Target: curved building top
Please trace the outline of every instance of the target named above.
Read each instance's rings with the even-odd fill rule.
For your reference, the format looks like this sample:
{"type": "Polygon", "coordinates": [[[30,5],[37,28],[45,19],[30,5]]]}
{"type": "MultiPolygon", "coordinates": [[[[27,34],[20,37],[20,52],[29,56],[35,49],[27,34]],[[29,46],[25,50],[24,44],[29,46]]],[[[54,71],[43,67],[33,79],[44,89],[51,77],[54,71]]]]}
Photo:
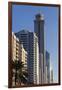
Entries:
{"type": "Polygon", "coordinates": [[[36,17],[37,20],[44,20],[44,15],[43,14],[41,15],[42,14],[37,14],[36,17]]]}

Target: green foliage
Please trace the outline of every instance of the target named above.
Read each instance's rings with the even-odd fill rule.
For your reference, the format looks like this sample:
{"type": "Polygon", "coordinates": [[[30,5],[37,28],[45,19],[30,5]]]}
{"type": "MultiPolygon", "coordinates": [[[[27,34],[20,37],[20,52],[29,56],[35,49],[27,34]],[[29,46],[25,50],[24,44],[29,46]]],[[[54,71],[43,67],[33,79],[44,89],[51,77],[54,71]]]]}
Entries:
{"type": "Polygon", "coordinates": [[[24,66],[23,62],[22,62],[18,60],[19,61],[16,60],[14,61],[13,62],[13,68],[16,70],[22,69],[24,66]]]}
{"type": "Polygon", "coordinates": [[[27,71],[23,71],[24,66],[23,61],[22,63],[19,59],[18,62],[17,60],[13,61],[12,66],[15,71],[15,86],[17,81],[17,79],[21,86],[21,83],[25,83],[24,84],[28,82],[28,78],[27,80],[28,76],[28,75],[27,71]]]}

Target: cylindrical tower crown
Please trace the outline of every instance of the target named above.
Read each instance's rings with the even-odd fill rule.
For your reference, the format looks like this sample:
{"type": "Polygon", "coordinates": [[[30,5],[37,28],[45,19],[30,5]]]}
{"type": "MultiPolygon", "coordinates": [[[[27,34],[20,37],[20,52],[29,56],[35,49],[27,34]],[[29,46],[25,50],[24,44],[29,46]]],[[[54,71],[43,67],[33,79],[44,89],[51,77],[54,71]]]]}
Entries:
{"type": "Polygon", "coordinates": [[[44,20],[44,15],[43,14],[41,15],[42,14],[37,14],[36,16],[36,20],[44,20]]]}

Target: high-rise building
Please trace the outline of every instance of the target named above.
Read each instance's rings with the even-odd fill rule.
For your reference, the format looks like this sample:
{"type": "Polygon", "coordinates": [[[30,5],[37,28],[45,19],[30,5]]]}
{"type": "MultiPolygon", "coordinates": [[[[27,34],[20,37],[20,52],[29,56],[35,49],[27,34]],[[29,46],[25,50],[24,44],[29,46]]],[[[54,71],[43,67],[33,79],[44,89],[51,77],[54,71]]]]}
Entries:
{"type": "Polygon", "coordinates": [[[29,50],[28,49],[29,45],[28,47],[29,36],[28,35],[29,31],[25,30],[22,30],[14,34],[19,38],[20,43],[22,43],[23,44],[21,48],[21,49],[24,48],[24,49],[27,53],[27,59],[26,57],[27,61],[26,59],[27,67],[27,71],[28,69],[28,56],[29,50]]]}
{"type": "Polygon", "coordinates": [[[46,79],[47,82],[45,83],[50,83],[50,55],[48,51],[46,51],[46,77],[47,81],[46,79]]]}
{"type": "Polygon", "coordinates": [[[42,16],[39,14],[38,13],[35,17],[34,24],[34,31],[36,34],[38,38],[39,48],[39,55],[40,69],[40,84],[44,84],[46,79],[45,72],[46,74],[46,68],[45,64],[46,66],[45,57],[45,48],[44,35],[44,18],[42,14],[42,16]]]}
{"type": "Polygon", "coordinates": [[[53,83],[53,69],[51,65],[50,70],[50,83],[53,83]]]}
{"type": "Polygon", "coordinates": [[[31,32],[29,32],[29,59],[28,63],[29,75],[29,79],[30,83],[39,84],[39,50],[38,43],[38,39],[35,33],[31,32]]]}
{"type": "Polygon", "coordinates": [[[29,33],[28,35],[29,31],[25,30],[22,30],[14,34],[19,38],[19,40],[23,45],[24,49],[28,52],[28,43],[29,35],[28,37],[29,33]]]}
{"type": "Polygon", "coordinates": [[[27,61],[28,71],[28,82],[32,84],[39,84],[39,52],[38,43],[38,39],[35,33],[24,30],[20,30],[22,31],[16,33],[15,35],[19,38],[20,42],[24,43],[23,44],[24,49],[27,51],[28,55],[27,61]]]}

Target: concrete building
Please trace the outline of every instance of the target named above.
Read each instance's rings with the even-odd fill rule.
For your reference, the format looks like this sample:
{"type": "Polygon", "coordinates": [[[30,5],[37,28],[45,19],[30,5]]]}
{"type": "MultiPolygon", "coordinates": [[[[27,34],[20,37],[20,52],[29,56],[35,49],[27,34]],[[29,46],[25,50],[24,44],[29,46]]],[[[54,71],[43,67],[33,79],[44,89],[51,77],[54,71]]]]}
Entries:
{"type": "Polygon", "coordinates": [[[25,50],[27,53],[27,59],[26,57],[27,61],[26,59],[27,67],[27,71],[28,69],[28,52],[29,54],[28,46],[29,48],[28,44],[29,38],[28,33],[30,33],[26,30],[22,30],[16,33],[15,34],[17,38],[18,36],[20,43],[24,44],[20,46],[22,47],[20,48],[24,51],[25,50]],[[24,49],[22,49],[23,47],[24,49]]]}
{"type": "Polygon", "coordinates": [[[15,34],[12,32],[12,58],[13,62],[15,60],[21,60],[24,64],[27,68],[27,51],[24,49],[23,44],[19,41],[19,37],[18,39],[15,34]]]}
{"type": "Polygon", "coordinates": [[[35,17],[34,24],[34,31],[36,34],[38,38],[39,48],[39,55],[40,69],[40,84],[44,84],[46,81],[46,75],[45,77],[46,73],[45,75],[46,71],[46,67],[45,54],[45,48],[44,35],[44,18],[42,14],[42,16],[39,14],[38,13],[35,17]]]}
{"type": "MultiPolygon", "coordinates": [[[[21,60],[19,61],[23,62],[24,66],[23,70],[27,71],[27,53],[24,48],[23,45],[12,31],[12,59],[13,61],[17,60],[21,60]]],[[[14,87],[15,85],[15,70],[13,68],[13,76],[12,81],[13,79],[12,84],[14,87]]]]}
{"type": "MultiPolygon", "coordinates": [[[[12,31],[12,59],[15,63],[15,60],[18,60],[16,61],[21,60],[21,54],[19,53],[20,49],[20,44],[19,40],[15,35],[12,31]]],[[[15,69],[11,70],[13,71],[12,74],[13,72],[12,82],[12,86],[15,86],[15,69]]]]}
{"type": "Polygon", "coordinates": [[[50,83],[50,53],[49,55],[48,51],[46,51],[46,79],[47,83],[50,83]]]}
{"type": "Polygon", "coordinates": [[[38,43],[38,39],[35,33],[31,32],[29,32],[29,59],[28,63],[29,75],[29,79],[30,83],[39,84],[39,50],[38,43]]]}
{"type": "Polygon", "coordinates": [[[34,83],[35,84],[39,84],[39,52],[38,43],[38,39],[35,33],[24,30],[20,30],[22,31],[16,33],[15,35],[19,38],[20,42],[24,43],[23,44],[24,49],[27,51],[28,55],[27,61],[28,71],[28,82],[32,84],[34,83]]]}
{"type": "Polygon", "coordinates": [[[12,59],[13,61],[21,59],[20,60],[22,59],[18,56],[20,56],[19,53],[19,47],[20,43],[19,45],[19,40],[12,31],[12,59]]]}

